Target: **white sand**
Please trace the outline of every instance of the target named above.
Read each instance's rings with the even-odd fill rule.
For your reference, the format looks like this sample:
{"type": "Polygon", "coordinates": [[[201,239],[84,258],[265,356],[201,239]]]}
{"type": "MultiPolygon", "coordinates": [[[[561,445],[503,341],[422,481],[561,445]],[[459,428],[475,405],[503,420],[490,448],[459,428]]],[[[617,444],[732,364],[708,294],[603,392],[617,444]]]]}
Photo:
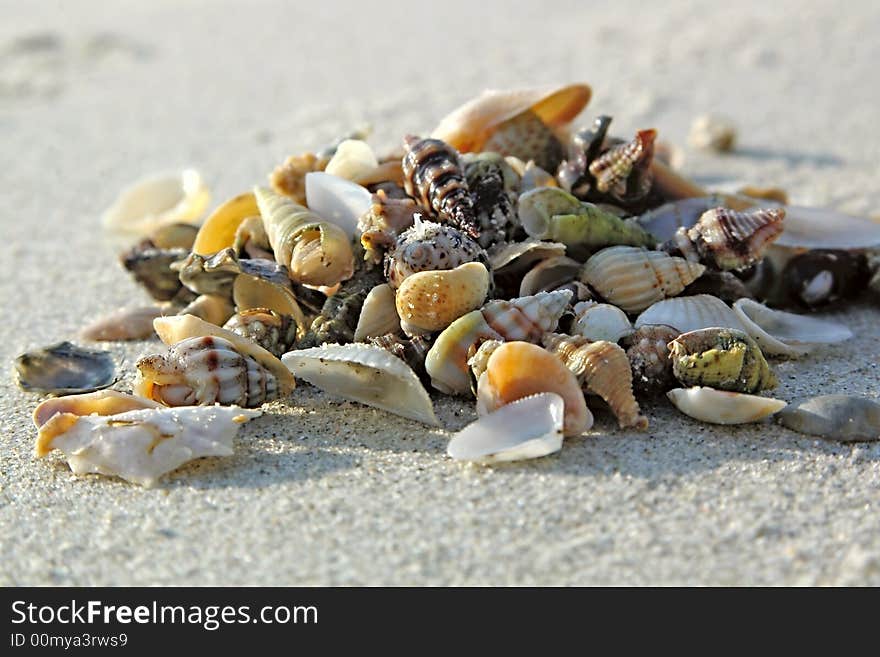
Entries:
{"type": "MultiPolygon", "coordinates": [[[[527,464],[487,469],[464,467],[445,458],[446,433],[302,388],[242,430],[236,457],[203,461],[174,472],[158,489],[146,490],[102,477],[75,478],[61,460],[33,461],[30,413],[38,399],[11,384],[11,360],[21,351],[73,336],[89,317],[147,299],[115,261],[116,247],[99,230],[97,216],[123,185],[145,173],[193,163],[205,173],[219,201],[249,187],[288,154],[316,147],[365,119],[376,125],[375,144],[390,145],[405,132],[427,131],[450,108],[486,87],[586,79],[595,90],[585,121],[599,112],[615,115],[614,133],[656,125],[663,137],[683,145],[691,119],[706,111],[723,112],[739,125],[741,149],[724,158],[687,151],[686,171],[708,185],[769,184],[784,186],[796,201],[870,214],[880,212],[880,140],[877,135],[880,7],[876,2],[773,2],[677,4],[660,12],[642,2],[618,2],[601,11],[580,3],[554,2],[550,12],[536,3],[381,3],[346,3],[218,2],[65,3],[0,1],[0,109],[3,260],[0,288],[5,324],[0,356],[3,363],[0,516],[0,584],[880,584],[880,444],[841,445],[814,440],[772,425],[722,429],[688,420],[665,403],[646,407],[652,426],[646,435],[622,432],[602,413],[591,436],[568,441],[559,455],[527,464]]],[[[781,398],[831,391],[878,396],[878,310],[861,306],[839,316],[858,334],[853,341],[797,361],[777,364],[781,398]]],[[[471,403],[438,398],[439,417],[453,431],[474,417],[471,403]]],[[[110,346],[130,374],[135,358],[157,349],[157,342],[110,346]]]]}

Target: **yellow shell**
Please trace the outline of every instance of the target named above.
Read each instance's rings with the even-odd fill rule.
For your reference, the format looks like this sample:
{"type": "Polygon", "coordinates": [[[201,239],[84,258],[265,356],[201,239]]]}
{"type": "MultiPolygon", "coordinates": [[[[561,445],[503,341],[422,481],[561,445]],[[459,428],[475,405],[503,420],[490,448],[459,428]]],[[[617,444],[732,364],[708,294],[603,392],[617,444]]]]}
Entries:
{"type": "Polygon", "coordinates": [[[223,203],[212,212],[203,223],[192,246],[192,251],[200,255],[210,255],[233,245],[236,232],[239,226],[246,218],[259,214],[255,196],[250,191],[234,197],[223,203]]]}
{"type": "Polygon", "coordinates": [[[470,262],[459,266],[452,270],[426,271],[415,273],[405,279],[401,284],[396,296],[396,307],[401,320],[401,325],[407,334],[415,335],[444,329],[461,316],[480,307],[485,299],[489,289],[490,277],[487,268],[481,263],[470,262]]]}

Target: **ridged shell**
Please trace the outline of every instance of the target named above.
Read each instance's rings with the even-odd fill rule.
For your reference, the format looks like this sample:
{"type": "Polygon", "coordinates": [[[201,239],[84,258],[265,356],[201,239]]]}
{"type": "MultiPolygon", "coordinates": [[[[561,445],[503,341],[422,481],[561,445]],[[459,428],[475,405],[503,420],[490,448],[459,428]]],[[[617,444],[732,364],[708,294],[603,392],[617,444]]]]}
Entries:
{"type": "Polygon", "coordinates": [[[382,348],[403,361],[411,368],[426,385],[430,385],[430,379],[425,369],[425,358],[433,343],[433,337],[424,335],[407,338],[394,334],[386,334],[378,337],[368,338],[369,344],[382,348]]]}
{"type": "Polygon", "coordinates": [[[527,110],[509,119],[488,138],[482,146],[486,150],[509,156],[515,156],[525,161],[531,161],[543,169],[553,171],[558,167],[565,154],[563,143],[551,128],[545,124],[537,113],[527,110]]]}
{"type": "Polygon", "coordinates": [[[571,334],[585,337],[592,341],[605,340],[616,343],[622,338],[632,333],[634,329],[632,324],[626,314],[616,306],[609,304],[599,304],[592,302],[582,302],[574,306],[575,317],[571,329],[571,334]]]}
{"type": "Polygon", "coordinates": [[[278,357],[290,350],[296,342],[297,336],[297,325],[289,315],[282,316],[275,312],[266,308],[252,308],[237,312],[224,324],[223,328],[252,341],[278,357]]]}
{"type": "Polygon", "coordinates": [[[485,300],[489,289],[490,277],[487,268],[480,263],[470,262],[450,270],[418,272],[408,277],[401,283],[396,295],[396,306],[403,330],[408,335],[428,333],[444,329],[461,316],[480,307],[485,300]]]}
{"type": "Polygon", "coordinates": [[[607,301],[629,313],[640,312],[656,302],[678,294],[690,283],[700,276],[706,268],[701,264],[695,263],[660,252],[625,246],[616,246],[604,249],[589,258],[581,271],[580,280],[590,285],[607,301]]]}
{"type": "MultiPolygon", "coordinates": [[[[327,164],[324,171],[328,174],[351,181],[356,180],[378,167],[379,163],[372,149],[365,141],[356,139],[347,139],[338,144],[334,154],[327,164]]],[[[306,174],[306,187],[308,195],[308,174],[306,174]]]]}
{"type": "Polygon", "coordinates": [[[557,177],[562,188],[580,198],[585,197],[590,190],[594,181],[587,168],[589,164],[597,158],[603,147],[612,117],[603,115],[597,117],[590,128],[580,130],[574,134],[570,141],[568,159],[560,164],[557,171],[557,177]]]}
{"type": "Polygon", "coordinates": [[[580,385],[588,391],[600,396],[609,406],[616,417],[621,428],[631,428],[645,429],[649,426],[647,418],[640,414],[639,406],[633,394],[631,366],[625,351],[615,343],[603,340],[593,342],[581,336],[572,336],[550,333],[545,335],[542,341],[547,350],[557,355],[576,377],[580,385]]]}
{"type": "Polygon", "coordinates": [[[590,428],[593,423],[593,417],[586,405],[584,396],[574,375],[563,363],[559,357],[536,345],[521,341],[505,342],[492,352],[486,364],[486,371],[478,378],[477,391],[477,415],[486,415],[511,402],[536,394],[551,392],[560,395],[564,401],[564,435],[579,435],[590,428]]]}
{"type": "Polygon", "coordinates": [[[35,408],[32,417],[35,427],[40,428],[56,414],[72,414],[78,416],[86,416],[94,414],[105,416],[146,408],[158,408],[162,405],[152,400],[110,389],[93,392],[48,399],[42,402],[35,408]]]}
{"type": "Polygon", "coordinates": [[[178,314],[183,315],[193,315],[209,323],[217,326],[221,326],[234,314],[235,310],[232,303],[226,296],[203,294],[198,297],[182,309],[178,314]]]}
{"type": "Polygon", "coordinates": [[[681,333],[709,327],[724,327],[745,330],[745,326],[734,311],[719,299],[710,295],[700,295],[686,296],[660,301],[652,305],[639,315],[634,323],[636,329],[646,325],[665,325],[673,327],[681,333]]]}
{"type": "Polygon", "coordinates": [[[546,259],[540,262],[527,272],[520,283],[519,296],[530,296],[542,291],[552,291],[575,280],[581,268],[581,263],[571,258],[564,256],[560,256],[546,259]]]}
{"type": "Polygon", "coordinates": [[[724,198],[720,195],[704,196],[684,199],[667,203],[638,216],[635,220],[661,243],[673,238],[679,229],[691,229],[705,212],[724,205],[724,198]]]}
{"type": "Polygon", "coordinates": [[[494,412],[481,417],[453,435],[447,447],[447,453],[452,459],[487,464],[537,458],[559,451],[563,444],[564,400],[556,393],[543,393],[523,398],[503,406],[494,412]]]}
{"type": "Polygon", "coordinates": [[[793,402],[778,417],[779,423],[790,429],[803,433],[846,442],[865,441],[875,441],[880,439],[880,404],[870,399],[850,395],[832,394],[793,402]]]}
{"type": "Polygon", "coordinates": [[[233,245],[237,229],[244,220],[259,213],[254,193],[248,192],[237,195],[218,206],[205,220],[200,228],[192,247],[192,251],[200,255],[208,256],[233,245]]]}
{"type": "Polygon", "coordinates": [[[687,387],[704,386],[735,392],[754,393],[777,387],[778,381],[765,359],[757,343],[746,332],[725,328],[706,328],[682,334],[672,341],[669,346],[674,376],[687,387]]]}
{"type": "Polygon", "coordinates": [[[509,300],[499,300],[490,302],[481,309],[470,312],[456,320],[440,334],[428,354],[425,363],[427,372],[431,377],[433,387],[449,394],[467,394],[470,389],[467,361],[476,350],[480,342],[491,339],[498,340],[538,342],[544,334],[555,329],[572,295],[571,291],[555,291],[509,300]]]}
{"type": "Polygon", "coordinates": [[[305,176],[307,205],[309,209],[339,226],[352,238],[358,234],[358,219],[372,207],[372,194],[362,186],[326,172],[313,172],[305,176]]]}
{"type": "Polygon", "coordinates": [[[158,306],[144,306],[120,309],[91,322],[80,331],[80,336],[85,340],[106,341],[137,340],[148,338],[154,334],[152,320],[162,315],[163,309],[158,306]]]}
{"type": "Polygon", "coordinates": [[[656,134],[656,130],[640,130],[631,142],[614,147],[591,162],[587,168],[596,181],[596,189],[603,194],[609,194],[617,200],[630,201],[643,198],[649,193],[653,181],[652,164],[656,134]]]}
{"type": "Polygon", "coordinates": [[[18,384],[23,390],[58,395],[67,395],[88,392],[105,388],[116,382],[115,364],[110,352],[83,348],[67,341],[30,351],[20,355],[15,359],[14,365],[18,384]]]}
{"type": "Polygon", "coordinates": [[[331,394],[336,395],[434,426],[439,426],[430,398],[415,373],[401,360],[380,347],[366,344],[351,344],[345,345],[330,344],[320,347],[294,351],[284,355],[283,362],[297,376],[331,394]]]}
{"type": "Polygon", "coordinates": [[[277,262],[288,267],[290,278],[296,282],[315,286],[336,284],[352,276],[354,269],[353,255],[347,234],[338,226],[323,219],[303,206],[266,188],[256,187],[254,191],[267,234],[277,262]]]}
{"type": "Polygon", "coordinates": [[[306,334],[298,344],[299,348],[315,347],[325,343],[348,343],[353,341],[353,337],[367,296],[372,289],[383,282],[382,274],[377,270],[362,271],[341,285],[339,289],[325,300],[318,315],[313,319],[306,334]]]}
{"type": "Polygon", "coordinates": [[[372,288],[365,298],[353,337],[355,342],[363,342],[372,337],[379,337],[390,334],[399,333],[401,329],[400,320],[395,303],[395,293],[389,284],[380,284],[372,288]]]}
{"type": "Polygon", "coordinates": [[[652,396],[665,392],[675,385],[671,362],[667,344],[679,335],[679,331],[665,325],[643,325],[634,332],[621,340],[621,346],[626,349],[632,372],[633,390],[637,395],[652,396]]]}
{"type": "Polygon", "coordinates": [[[780,400],[736,392],[722,391],[706,387],[693,387],[691,388],[677,388],[669,391],[667,395],[671,402],[683,413],[693,418],[704,422],[729,425],[756,422],[786,407],[786,402],[780,400]]]}

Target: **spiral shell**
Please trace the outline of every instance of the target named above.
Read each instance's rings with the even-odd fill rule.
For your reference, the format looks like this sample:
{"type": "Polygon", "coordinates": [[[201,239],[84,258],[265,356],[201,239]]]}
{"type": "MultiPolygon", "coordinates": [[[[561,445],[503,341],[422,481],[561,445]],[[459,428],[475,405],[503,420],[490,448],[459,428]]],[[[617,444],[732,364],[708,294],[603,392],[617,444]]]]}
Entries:
{"type": "Polygon", "coordinates": [[[672,254],[680,253],[690,261],[703,263],[712,268],[723,270],[735,270],[742,269],[761,259],[767,247],[782,234],[785,210],[781,208],[759,209],[748,212],[738,212],[721,207],[705,212],[691,229],[679,228],[672,240],[663,245],[662,249],[672,254]]]}
{"type": "Polygon", "coordinates": [[[365,301],[370,291],[383,282],[380,272],[373,270],[353,277],[339,288],[336,293],[326,299],[318,316],[314,318],[308,331],[299,344],[299,348],[318,346],[324,343],[348,343],[354,341],[354,333],[357,327],[365,301]]]}
{"type": "Polygon", "coordinates": [[[753,393],[776,387],[777,380],[766,361],[757,343],[747,333],[735,329],[719,328],[708,328],[681,334],[669,344],[674,376],[686,386],[705,386],[734,392],[753,393]]]}
{"type": "Polygon", "coordinates": [[[647,429],[648,419],[640,414],[639,406],[633,394],[632,375],[629,359],[623,349],[616,344],[603,340],[592,342],[586,337],[549,333],[541,340],[546,349],[559,357],[575,376],[582,387],[599,396],[606,401],[617,419],[621,428],[630,428],[647,429]]]}
{"type": "Polygon", "coordinates": [[[569,147],[568,159],[561,163],[557,171],[557,179],[564,190],[580,198],[584,198],[591,188],[593,180],[588,171],[588,166],[599,154],[603,146],[612,118],[604,115],[596,118],[591,128],[578,131],[572,138],[569,147]]]}
{"type": "Polygon", "coordinates": [[[626,246],[616,246],[603,249],[589,258],[581,271],[580,280],[588,284],[609,302],[629,313],[642,311],[652,304],[665,298],[679,294],[689,284],[701,275],[706,268],[701,264],[692,262],[660,252],[626,246]]]}
{"type": "Polygon", "coordinates": [[[470,262],[450,270],[420,272],[406,278],[398,289],[396,297],[396,308],[401,320],[401,326],[407,335],[413,335],[441,330],[466,313],[478,308],[484,301],[489,290],[490,276],[485,266],[480,263],[470,262]]]}
{"type": "Polygon", "coordinates": [[[452,147],[439,139],[423,139],[410,135],[404,141],[406,151],[402,163],[406,193],[418,201],[425,210],[476,238],[479,234],[472,201],[465,177],[459,159],[459,153],[452,147]]]}
{"type": "Polygon", "coordinates": [[[386,250],[394,245],[399,234],[414,224],[414,216],[418,211],[418,205],[409,197],[401,199],[390,197],[383,188],[372,195],[372,204],[369,210],[358,219],[358,227],[361,243],[365,251],[365,259],[375,263],[380,263],[386,250]]]}
{"type": "Polygon", "coordinates": [[[305,183],[305,175],[311,172],[323,171],[328,161],[321,162],[312,152],[298,155],[290,156],[270,174],[269,179],[272,189],[277,193],[291,198],[295,202],[301,205],[306,204],[305,183]]]}
{"type": "Polygon", "coordinates": [[[368,338],[368,343],[382,348],[403,361],[416,373],[423,382],[429,383],[430,379],[425,369],[425,361],[427,354],[433,343],[433,338],[428,335],[421,335],[405,338],[395,334],[386,334],[381,336],[368,338]]]}
{"type": "Polygon", "coordinates": [[[516,209],[516,190],[519,184],[519,176],[500,154],[492,152],[486,152],[475,155],[463,156],[465,177],[473,202],[476,222],[480,233],[478,241],[485,248],[505,240],[511,235],[518,224],[516,209]]]}
{"type": "Polygon", "coordinates": [[[236,307],[239,312],[257,308],[271,311],[281,318],[287,324],[293,323],[292,329],[295,329],[297,337],[302,337],[307,327],[306,318],[293,291],[285,285],[279,285],[254,276],[243,275],[236,278],[233,287],[233,299],[236,307]]]}
{"type": "Polygon", "coordinates": [[[235,313],[222,327],[252,341],[278,357],[290,350],[297,340],[297,325],[289,315],[282,316],[271,310],[264,308],[252,308],[235,313]]]}
{"type": "Polygon", "coordinates": [[[679,335],[679,331],[664,325],[645,325],[638,328],[632,333],[621,340],[621,345],[626,351],[632,372],[633,389],[638,395],[653,396],[669,390],[675,383],[667,344],[679,335]]]}
{"type": "Polygon", "coordinates": [[[640,130],[631,142],[614,147],[590,163],[588,170],[596,180],[596,189],[603,194],[609,194],[614,198],[621,201],[632,201],[642,199],[650,192],[653,180],[651,164],[653,159],[656,130],[640,130]]]}

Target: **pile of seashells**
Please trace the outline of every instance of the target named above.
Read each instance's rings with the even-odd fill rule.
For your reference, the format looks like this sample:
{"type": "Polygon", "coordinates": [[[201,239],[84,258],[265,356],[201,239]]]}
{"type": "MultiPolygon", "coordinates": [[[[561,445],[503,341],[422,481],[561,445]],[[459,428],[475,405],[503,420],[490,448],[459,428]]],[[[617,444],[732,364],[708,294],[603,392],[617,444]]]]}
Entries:
{"type": "MultiPolygon", "coordinates": [[[[147,485],[192,457],[230,453],[234,433],[263,403],[291,396],[297,377],[330,393],[431,425],[438,425],[428,390],[476,398],[478,419],[454,435],[447,449],[452,458],[485,463],[544,456],[561,449],[563,437],[580,435],[594,424],[589,405],[601,398],[624,428],[648,428],[638,400],[665,394],[680,411],[701,421],[724,424],[754,422],[784,409],[786,402],[760,395],[777,385],[769,358],[792,358],[853,335],[841,324],[777,308],[816,309],[880,285],[872,249],[880,246],[880,226],[866,219],[789,205],[780,190],[748,190],[736,195],[709,194],[655,156],[656,130],[640,130],[630,141],[609,136],[610,117],[600,115],[589,128],[571,132],[569,127],[591,99],[587,84],[550,89],[485,93],[449,114],[428,138],[405,136],[402,150],[378,158],[359,131],[318,152],[290,157],[269,175],[271,187],[258,186],[223,203],[200,223],[209,203],[209,191],[195,170],[143,180],[124,191],[103,217],[106,227],[142,238],[120,257],[123,265],[161,306],[123,309],[85,328],[83,338],[94,340],[144,339],[156,333],[168,349],[140,359],[134,395],[103,389],[115,381],[107,355],[65,343],[18,358],[21,386],[55,394],[80,394],[43,401],[34,412],[39,457],[59,448],[75,472],[100,472],[147,485]]],[[[848,441],[878,438],[878,405],[867,399],[831,395],[790,406],[779,415],[793,429],[848,441]]]]}

